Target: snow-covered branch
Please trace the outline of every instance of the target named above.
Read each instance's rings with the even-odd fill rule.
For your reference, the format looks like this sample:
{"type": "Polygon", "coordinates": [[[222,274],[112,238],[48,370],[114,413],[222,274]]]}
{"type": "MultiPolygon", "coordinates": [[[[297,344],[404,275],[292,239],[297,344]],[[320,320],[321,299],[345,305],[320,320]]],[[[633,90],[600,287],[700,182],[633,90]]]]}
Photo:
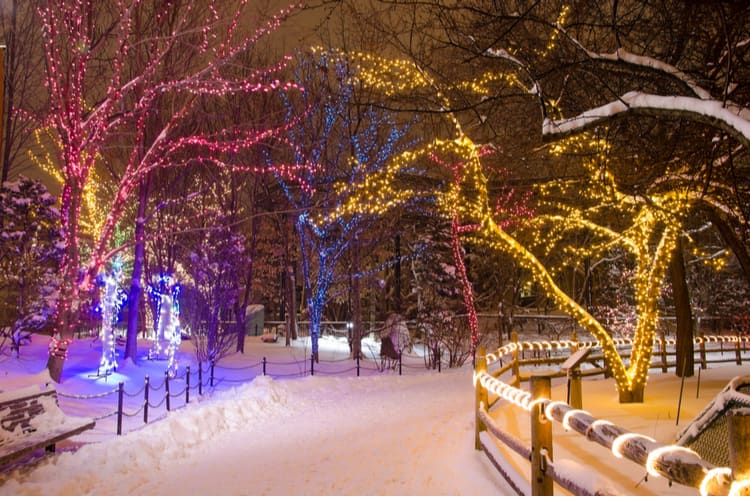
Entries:
{"type": "Polygon", "coordinates": [[[732,135],[746,147],[750,148],[750,110],[743,108],[729,108],[714,100],[703,100],[695,97],[654,95],[637,91],[633,91],[622,95],[619,99],[586,111],[574,117],[554,120],[548,118],[544,120],[542,130],[544,138],[554,139],[582,132],[620,116],[630,113],[692,119],[720,129],[732,135]]]}

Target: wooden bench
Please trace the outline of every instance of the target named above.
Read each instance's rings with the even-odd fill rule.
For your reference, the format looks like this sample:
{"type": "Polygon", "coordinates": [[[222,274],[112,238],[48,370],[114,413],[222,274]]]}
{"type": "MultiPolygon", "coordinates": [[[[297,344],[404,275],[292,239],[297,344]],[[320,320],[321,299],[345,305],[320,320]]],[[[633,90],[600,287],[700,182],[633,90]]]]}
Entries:
{"type": "Polygon", "coordinates": [[[5,465],[37,450],[44,448],[48,452],[54,452],[56,443],[94,427],[96,422],[92,419],[67,416],[59,407],[57,400],[57,392],[54,387],[29,387],[12,391],[0,392],[0,466],[5,465]]]}

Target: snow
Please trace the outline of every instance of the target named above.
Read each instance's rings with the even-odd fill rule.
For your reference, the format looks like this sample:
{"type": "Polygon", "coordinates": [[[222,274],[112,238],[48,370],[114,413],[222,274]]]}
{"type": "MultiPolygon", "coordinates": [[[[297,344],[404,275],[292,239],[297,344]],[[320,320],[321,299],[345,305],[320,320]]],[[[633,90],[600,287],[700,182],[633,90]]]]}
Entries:
{"type": "Polygon", "coordinates": [[[750,376],[739,376],[732,379],[721,392],[714,397],[713,401],[706,406],[696,417],[694,421],[684,429],[676,436],[680,444],[687,444],[698,436],[700,432],[726,411],[731,405],[750,407],[750,396],[741,392],[740,388],[744,386],[750,385],[750,376]]]}
{"type": "MultiPolygon", "coordinates": [[[[245,354],[235,354],[219,363],[225,367],[216,369],[217,385],[199,397],[195,389],[197,365],[193,360],[190,341],[183,341],[178,356],[181,371],[190,364],[193,380],[189,405],[175,398],[171,413],[154,407],[145,426],[140,415],[125,418],[124,435],[115,436],[115,416],[99,419],[95,428],[58,445],[58,454],[34,459],[0,474],[0,495],[59,494],[261,495],[353,494],[408,495],[513,495],[511,487],[504,482],[483,452],[474,451],[474,396],[471,367],[426,371],[417,346],[406,362],[403,374],[375,369],[377,343],[367,339],[363,348],[371,354],[361,363],[361,376],[355,376],[345,340],[324,335],[320,343],[321,364],[315,364],[315,377],[309,374],[310,340],[301,339],[286,347],[282,336],[277,343],[262,343],[259,337],[246,337],[245,354]],[[270,376],[263,376],[256,365],[265,357],[270,376]]],[[[647,387],[645,404],[618,404],[613,379],[583,381],[584,406],[592,415],[658,439],[661,443],[674,443],[674,434],[688,423],[743,367],[723,366],[702,371],[699,398],[695,398],[696,378],[687,380],[679,423],[675,423],[679,380],[672,375],[654,374],[647,387]]],[[[81,338],[71,344],[63,382],[57,388],[61,407],[68,415],[98,418],[116,409],[117,397],[110,394],[122,380],[126,392],[138,393],[147,374],[151,379],[151,402],[158,403],[163,391],[158,389],[167,361],[124,361],[116,373],[108,377],[95,378],[99,348],[95,338],[81,338]],[[88,398],[70,399],[73,394],[88,398]]],[[[583,483],[631,494],[694,495],[698,492],[651,477],[644,481],[645,468],[618,459],[574,432],[555,433],[554,461],[558,470],[583,483]]],[[[46,337],[35,336],[31,345],[22,346],[20,358],[0,355],[1,389],[33,388],[46,381],[46,337]]],[[[521,434],[529,428],[528,415],[499,404],[491,413],[508,429],[521,434]]],[[[528,462],[518,462],[496,447],[489,450],[509,472],[528,476],[528,462]]],[[[553,398],[565,400],[565,380],[553,385],[553,398]]],[[[126,396],[126,412],[135,412],[141,397],[126,396]]],[[[145,355],[151,341],[143,339],[138,345],[145,355]]],[[[185,384],[175,378],[172,392],[178,392],[185,384]]]]}
{"type": "Polygon", "coordinates": [[[616,100],[595,108],[589,109],[574,117],[558,120],[544,119],[542,131],[544,135],[565,134],[597,124],[619,114],[625,113],[633,109],[657,111],[674,111],[676,116],[680,113],[689,114],[700,120],[712,123],[731,133],[738,139],[745,142],[750,142],[750,121],[742,117],[748,113],[740,108],[727,108],[719,101],[680,96],[665,96],[649,94],[637,91],[631,91],[621,96],[616,100]]]}

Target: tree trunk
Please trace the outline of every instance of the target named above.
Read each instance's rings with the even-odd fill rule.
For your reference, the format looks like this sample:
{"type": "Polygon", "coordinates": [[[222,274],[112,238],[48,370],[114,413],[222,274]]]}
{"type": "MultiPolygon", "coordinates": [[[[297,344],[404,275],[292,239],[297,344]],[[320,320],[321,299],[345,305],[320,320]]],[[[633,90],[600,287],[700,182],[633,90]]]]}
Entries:
{"type": "Polygon", "coordinates": [[[146,176],[139,184],[138,209],[135,225],[135,237],[134,256],[130,287],[127,300],[128,310],[128,318],[124,359],[130,358],[134,364],[137,364],[137,337],[139,329],[139,313],[142,290],[141,282],[145,258],[145,216],[148,200],[150,184],[150,176],[146,176]]]}
{"type": "Polygon", "coordinates": [[[687,283],[681,242],[678,238],[670,265],[670,271],[676,317],[676,340],[677,346],[675,374],[679,377],[693,377],[694,371],[693,320],[687,283]]]}
{"type": "Polygon", "coordinates": [[[630,390],[618,389],[619,399],[619,403],[643,403],[644,399],[645,384],[634,384],[630,390]]]}
{"type": "Polygon", "coordinates": [[[61,265],[62,283],[60,289],[60,296],[58,301],[56,318],[47,366],[51,379],[57,383],[61,383],[68,345],[72,341],[79,316],[80,297],[79,276],[78,216],[79,208],[80,191],[76,192],[76,185],[68,185],[64,188],[62,197],[64,201],[62,208],[62,219],[63,227],[67,230],[65,234],[65,253],[61,265]]]}
{"type": "Polygon", "coordinates": [[[290,345],[290,340],[296,340],[297,336],[296,287],[296,280],[293,267],[290,263],[286,270],[287,276],[287,345],[290,345]]]}

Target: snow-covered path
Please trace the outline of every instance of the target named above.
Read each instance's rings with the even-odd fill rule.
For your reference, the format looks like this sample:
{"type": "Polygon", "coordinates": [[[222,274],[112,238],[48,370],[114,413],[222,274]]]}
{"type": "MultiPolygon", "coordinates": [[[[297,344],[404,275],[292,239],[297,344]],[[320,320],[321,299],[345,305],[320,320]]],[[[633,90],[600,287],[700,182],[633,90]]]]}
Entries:
{"type": "Polygon", "coordinates": [[[166,495],[225,494],[410,494],[414,495],[509,494],[473,446],[473,397],[469,368],[438,375],[425,374],[399,378],[391,375],[354,378],[310,377],[289,381],[259,377],[249,384],[219,394],[212,399],[170,414],[169,418],[122,437],[82,447],[77,453],[63,453],[47,460],[27,474],[13,473],[0,487],[2,494],[162,494],[166,495]]]}

